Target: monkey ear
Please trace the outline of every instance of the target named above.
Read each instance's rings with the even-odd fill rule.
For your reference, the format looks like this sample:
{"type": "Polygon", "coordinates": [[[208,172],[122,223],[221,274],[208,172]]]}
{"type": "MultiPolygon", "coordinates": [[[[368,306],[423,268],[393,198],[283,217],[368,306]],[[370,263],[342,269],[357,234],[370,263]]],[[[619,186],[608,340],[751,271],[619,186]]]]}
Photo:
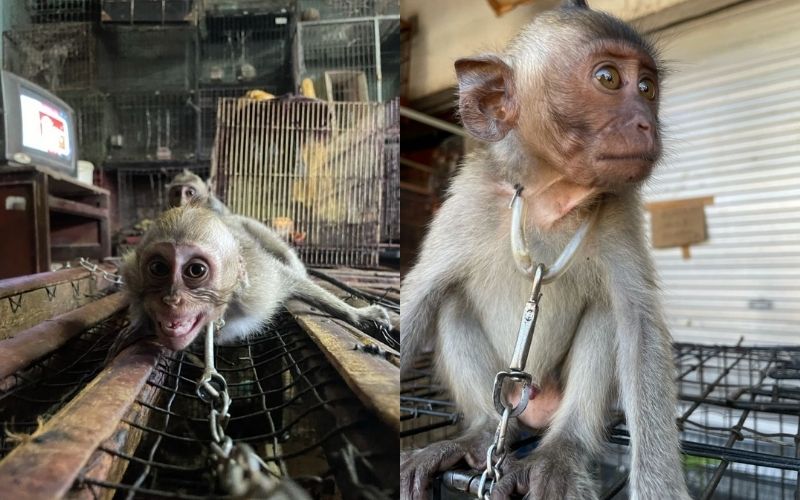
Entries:
{"type": "Polygon", "coordinates": [[[464,127],[474,136],[485,141],[494,142],[502,140],[516,124],[518,109],[514,93],[514,85],[513,70],[496,55],[484,55],[471,58],[458,59],[455,63],[459,89],[459,111],[464,127]]]}

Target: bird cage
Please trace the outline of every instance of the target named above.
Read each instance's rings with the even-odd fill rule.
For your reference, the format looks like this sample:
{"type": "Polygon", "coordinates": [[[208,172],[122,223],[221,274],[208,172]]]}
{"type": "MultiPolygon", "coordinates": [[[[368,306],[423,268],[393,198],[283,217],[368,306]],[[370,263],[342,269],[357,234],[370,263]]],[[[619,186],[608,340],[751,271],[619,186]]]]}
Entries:
{"type": "Polygon", "coordinates": [[[50,90],[81,89],[93,87],[97,77],[96,64],[96,37],[91,23],[77,23],[36,24],[26,27],[4,32],[3,57],[3,68],[50,90]]]}
{"type": "Polygon", "coordinates": [[[400,238],[400,152],[400,138],[399,103],[398,98],[386,103],[386,140],[384,152],[384,165],[382,223],[382,242],[398,242],[400,238]]]}
{"type": "Polygon", "coordinates": [[[215,155],[212,163],[219,196],[234,212],[252,217],[270,226],[292,243],[307,264],[377,267],[381,231],[382,187],[384,176],[384,151],[387,132],[386,114],[383,103],[329,103],[317,100],[292,98],[261,101],[224,98],[219,101],[215,155]]]}

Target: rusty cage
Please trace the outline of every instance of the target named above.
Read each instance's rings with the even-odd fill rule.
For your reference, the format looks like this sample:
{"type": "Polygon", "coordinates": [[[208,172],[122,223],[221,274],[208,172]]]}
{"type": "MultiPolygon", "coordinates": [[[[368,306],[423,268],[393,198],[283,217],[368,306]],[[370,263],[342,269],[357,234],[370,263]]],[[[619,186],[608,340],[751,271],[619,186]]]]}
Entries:
{"type": "Polygon", "coordinates": [[[221,98],[219,103],[215,155],[212,161],[212,176],[216,176],[218,195],[234,212],[252,217],[266,223],[292,242],[305,262],[310,265],[342,265],[358,267],[374,267],[378,265],[385,161],[384,156],[386,137],[399,125],[387,123],[387,118],[397,118],[396,114],[386,113],[386,107],[397,104],[362,102],[328,102],[306,99],[295,99],[259,101],[246,99],[221,98]]]}

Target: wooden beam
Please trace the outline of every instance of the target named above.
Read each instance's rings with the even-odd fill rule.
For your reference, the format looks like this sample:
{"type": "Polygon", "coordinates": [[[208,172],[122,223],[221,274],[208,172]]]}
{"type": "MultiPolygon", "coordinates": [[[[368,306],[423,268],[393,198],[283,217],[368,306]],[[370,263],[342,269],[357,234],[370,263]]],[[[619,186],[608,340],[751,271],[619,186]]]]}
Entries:
{"type": "Polygon", "coordinates": [[[80,333],[126,307],[127,303],[122,293],[115,293],[79,308],[55,317],[51,320],[45,321],[8,339],[0,340],[0,380],[27,366],[34,361],[58,348],[80,333]]]}
{"type": "Polygon", "coordinates": [[[313,307],[297,301],[293,301],[288,304],[287,308],[301,326],[311,337],[362,403],[371,410],[385,423],[398,432],[400,425],[400,409],[399,405],[400,383],[399,367],[382,357],[354,349],[358,345],[371,342],[396,355],[394,350],[362,334],[358,334],[354,329],[328,317],[322,315],[313,307]]]}
{"type": "Polygon", "coordinates": [[[112,436],[120,421],[144,386],[164,349],[153,343],[145,341],[130,346],[118,356],[88,385],[71,401],[23,444],[12,451],[0,464],[0,492],[6,498],[24,498],[28,500],[47,500],[63,497],[68,491],[86,463],[100,443],[112,436]]]}

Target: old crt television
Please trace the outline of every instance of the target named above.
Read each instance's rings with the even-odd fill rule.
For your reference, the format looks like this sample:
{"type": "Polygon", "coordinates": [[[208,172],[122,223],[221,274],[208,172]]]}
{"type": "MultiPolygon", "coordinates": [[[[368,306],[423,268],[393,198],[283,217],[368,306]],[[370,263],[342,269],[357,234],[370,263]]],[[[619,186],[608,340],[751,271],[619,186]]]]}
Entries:
{"type": "Polygon", "coordinates": [[[49,167],[57,171],[75,177],[77,173],[77,139],[74,112],[66,103],[51,93],[37,85],[7,71],[1,71],[0,76],[2,87],[3,123],[4,132],[0,137],[4,143],[1,150],[9,166],[32,165],[49,167]]]}

